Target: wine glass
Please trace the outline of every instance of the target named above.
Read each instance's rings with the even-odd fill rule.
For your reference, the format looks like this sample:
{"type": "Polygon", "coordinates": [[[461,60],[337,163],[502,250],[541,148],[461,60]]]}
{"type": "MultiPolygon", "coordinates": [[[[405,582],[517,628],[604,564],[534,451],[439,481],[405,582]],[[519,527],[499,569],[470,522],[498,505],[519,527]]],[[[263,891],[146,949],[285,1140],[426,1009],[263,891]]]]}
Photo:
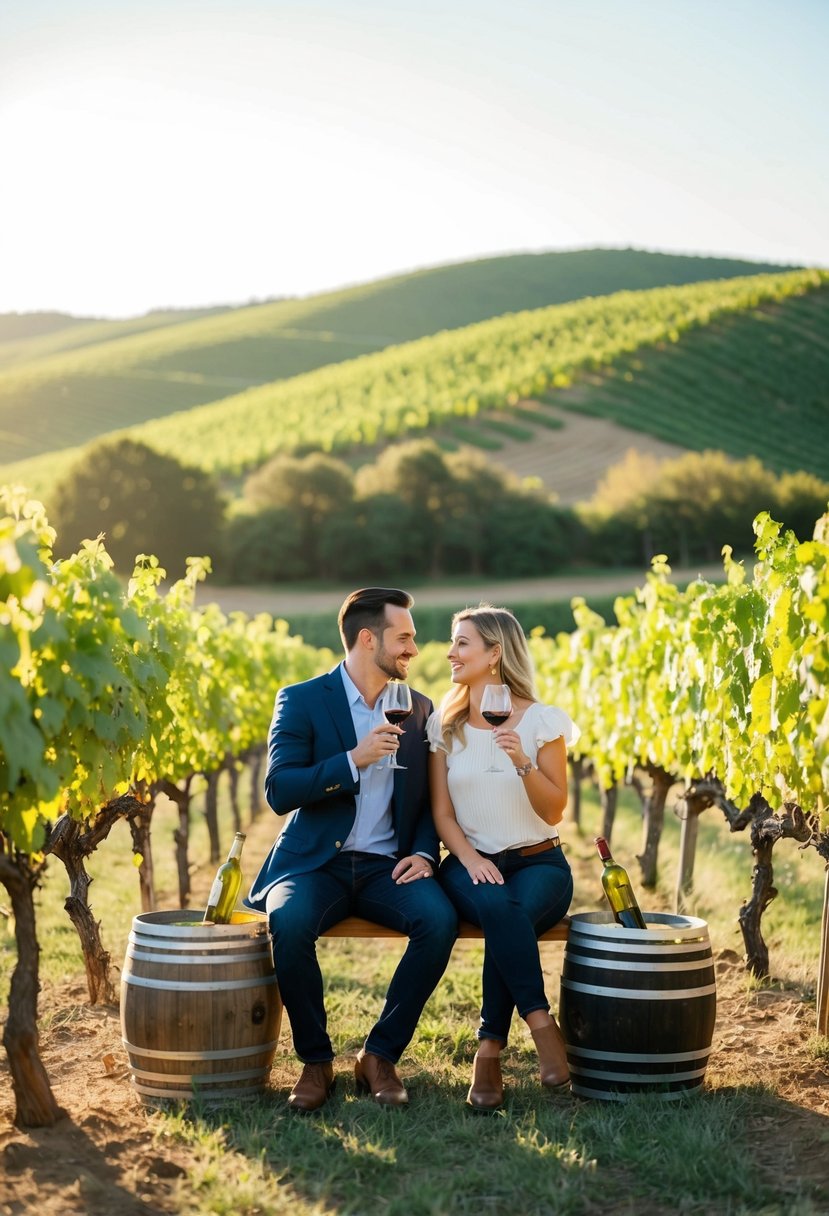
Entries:
{"type": "MultiPolygon", "coordinates": [[[[383,700],[383,708],[386,719],[390,723],[399,726],[412,712],[411,690],[407,684],[394,681],[390,681],[386,687],[383,700]]],[[[392,769],[404,769],[407,767],[397,763],[396,755],[390,755],[386,764],[380,766],[392,769]]]]}
{"type": "MultiPolygon", "coordinates": [[[[510,716],[512,712],[512,705],[509,687],[502,684],[485,685],[481,700],[481,714],[485,721],[492,727],[503,724],[510,716]]],[[[494,735],[491,735],[491,764],[484,772],[501,772],[506,771],[495,764],[496,754],[494,735]]]]}

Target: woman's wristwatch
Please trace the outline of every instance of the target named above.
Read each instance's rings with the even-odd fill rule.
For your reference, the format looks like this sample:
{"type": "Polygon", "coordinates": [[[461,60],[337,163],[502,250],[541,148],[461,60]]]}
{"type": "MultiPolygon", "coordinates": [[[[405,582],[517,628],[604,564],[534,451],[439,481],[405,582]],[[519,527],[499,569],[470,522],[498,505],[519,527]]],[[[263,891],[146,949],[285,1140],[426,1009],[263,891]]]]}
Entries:
{"type": "Polygon", "coordinates": [[[526,764],[519,766],[515,766],[515,771],[519,777],[525,777],[536,767],[530,760],[526,764]]]}

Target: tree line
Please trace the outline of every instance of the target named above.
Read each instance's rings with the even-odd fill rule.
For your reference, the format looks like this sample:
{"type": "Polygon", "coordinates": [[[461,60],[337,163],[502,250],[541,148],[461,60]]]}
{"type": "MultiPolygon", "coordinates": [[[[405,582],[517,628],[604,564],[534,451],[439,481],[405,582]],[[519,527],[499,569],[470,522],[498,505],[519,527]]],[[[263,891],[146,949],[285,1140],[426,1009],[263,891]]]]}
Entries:
{"type": "Polygon", "coordinates": [[[273,457],[245,479],[241,496],[228,503],[213,476],[127,438],[96,444],[55,488],[47,503],[65,554],[102,532],[117,569],[129,574],[138,553],[153,553],[176,576],[192,554],[210,555],[217,580],[241,583],[272,583],[309,580],[380,581],[398,578],[490,575],[503,578],[548,575],[574,566],[646,566],[656,552],[671,552],[679,565],[716,561],[725,542],[739,553],[751,552],[751,520],[766,509],[797,534],[806,534],[829,500],[829,484],[806,472],[776,475],[754,457],[734,461],[720,452],[690,453],[663,463],[633,453],[609,470],[590,502],[566,507],[535,480],[521,481],[470,449],[446,451],[431,439],[411,440],[385,448],[374,461],[355,469],[346,461],[321,452],[273,457]]]}

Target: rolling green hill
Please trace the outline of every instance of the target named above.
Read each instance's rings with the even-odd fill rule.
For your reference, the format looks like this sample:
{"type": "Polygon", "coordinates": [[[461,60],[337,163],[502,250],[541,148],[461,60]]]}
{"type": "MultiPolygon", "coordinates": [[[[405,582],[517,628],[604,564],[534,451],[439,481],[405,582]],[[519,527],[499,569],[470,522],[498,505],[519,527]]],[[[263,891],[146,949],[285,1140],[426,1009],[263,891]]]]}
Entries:
{"type": "Polygon", "coordinates": [[[34,362],[42,358],[83,347],[94,346],[133,334],[137,334],[233,310],[226,306],[218,308],[155,310],[142,316],[123,320],[87,319],[58,313],[0,314],[0,371],[22,364],[34,362]]]}
{"type": "Polygon", "coordinates": [[[18,332],[16,339],[0,340],[0,463],[5,464],[47,452],[75,447],[103,434],[229,397],[244,389],[291,377],[407,341],[514,312],[615,292],[758,273],[774,268],[734,260],[690,257],[626,250],[590,250],[578,252],[515,255],[439,267],[300,300],[284,300],[233,309],[151,313],[131,320],[66,323],[38,336],[20,337],[18,324],[4,330],[0,317],[0,338],[18,332]]]}
{"type": "MultiPolygon", "coordinates": [[[[602,413],[697,450],[722,447],[736,455],[756,454],[773,468],[809,470],[825,477],[829,462],[826,322],[829,317],[829,272],[801,271],[614,295],[510,315],[413,342],[251,390],[221,401],[130,429],[132,436],[226,476],[237,476],[277,451],[300,451],[313,448],[340,452],[430,430],[458,429],[467,437],[495,411],[520,408],[521,399],[549,397],[550,391],[580,386],[566,397],[567,408],[602,413]],[[637,375],[647,396],[645,406],[635,409],[637,375]]],[[[0,470],[0,481],[13,476],[39,493],[61,473],[57,465],[42,460],[0,470]]],[[[520,431],[532,439],[532,425],[522,411],[520,431]]]]}

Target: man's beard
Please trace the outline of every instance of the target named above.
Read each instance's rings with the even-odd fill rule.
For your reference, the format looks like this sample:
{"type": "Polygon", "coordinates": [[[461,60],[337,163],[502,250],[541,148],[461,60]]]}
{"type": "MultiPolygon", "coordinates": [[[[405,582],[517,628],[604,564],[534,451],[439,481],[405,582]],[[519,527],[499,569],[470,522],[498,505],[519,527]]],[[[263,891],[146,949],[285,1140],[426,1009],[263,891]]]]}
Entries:
{"type": "Polygon", "coordinates": [[[392,679],[406,679],[407,671],[400,663],[400,659],[393,659],[383,648],[375,656],[375,665],[387,676],[392,679]]]}

